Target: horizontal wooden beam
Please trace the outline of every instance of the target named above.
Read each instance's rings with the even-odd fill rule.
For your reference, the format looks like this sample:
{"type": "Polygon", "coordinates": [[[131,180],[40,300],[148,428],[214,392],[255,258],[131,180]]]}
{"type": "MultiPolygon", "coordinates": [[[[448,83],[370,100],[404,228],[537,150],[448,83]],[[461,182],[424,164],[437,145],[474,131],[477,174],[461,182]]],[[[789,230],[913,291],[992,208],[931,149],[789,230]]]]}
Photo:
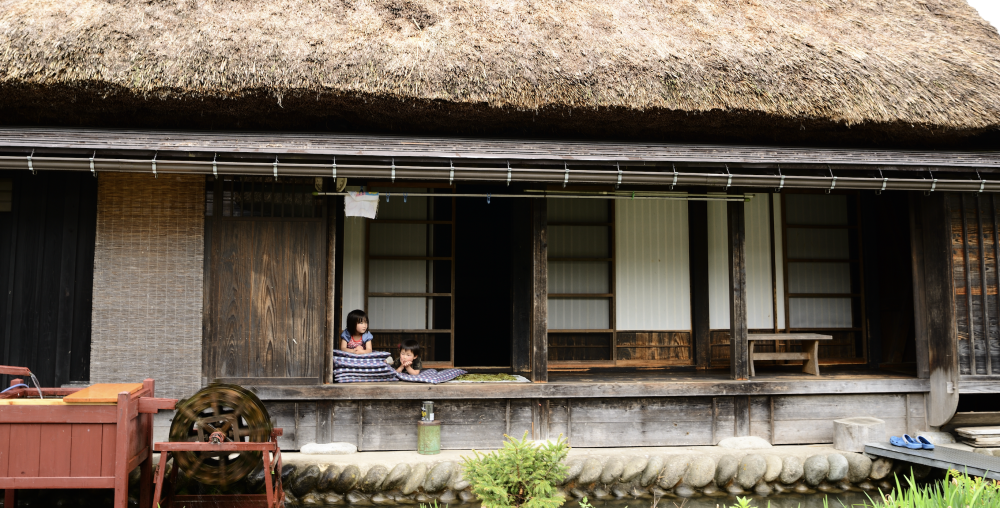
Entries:
{"type": "Polygon", "coordinates": [[[808,360],[812,356],[808,353],[800,352],[779,352],[777,353],[765,352],[763,353],[754,353],[752,359],[756,361],[757,360],[765,361],[770,360],[808,360]]]}
{"type": "Polygon", "coordinates": [[[279,401],[340,399],[347,400],[451,399],[610,398],[721,396],[748,395],[797,395],[871,393],[926,393],[931,388],[928,380],[912,378],[879,378],[867,377],[843,378],[827,378],[802,375],[791,379],[741,381],[714,379],[702,381],[618,382],[482,383],[471,384],[445,383],[434,385],[411,383],[358,383],[311,386],[258,386],[250,388],[263,400],[279,401]]]}

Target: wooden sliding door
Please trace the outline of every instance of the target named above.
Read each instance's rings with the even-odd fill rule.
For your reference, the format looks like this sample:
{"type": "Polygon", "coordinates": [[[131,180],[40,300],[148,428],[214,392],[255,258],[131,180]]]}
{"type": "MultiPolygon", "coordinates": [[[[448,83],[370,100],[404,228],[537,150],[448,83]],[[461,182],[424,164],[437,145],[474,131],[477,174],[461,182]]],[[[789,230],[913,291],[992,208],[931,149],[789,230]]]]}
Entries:
{"type": "Polygon", "coordinates": [[[325,324],[326,252],[325,210],[323,200],[311,196],[317,182],[311,178],[225,177],[218,180],[209,179],[206,211],[210,240],[207,320],[205,369],[210,379],[245,384],[313,384],[321,381],[325,324]]]}

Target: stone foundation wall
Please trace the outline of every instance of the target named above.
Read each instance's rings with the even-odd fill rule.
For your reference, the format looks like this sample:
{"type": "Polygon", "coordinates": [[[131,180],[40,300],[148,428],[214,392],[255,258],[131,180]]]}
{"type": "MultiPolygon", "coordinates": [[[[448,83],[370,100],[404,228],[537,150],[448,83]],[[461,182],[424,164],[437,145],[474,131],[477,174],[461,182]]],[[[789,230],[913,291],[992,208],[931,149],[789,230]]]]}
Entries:
{"type": "MultiPolygon", "coordinates": [[[[813,454],[785,454],[772,450],[748,453],[737,451],[716,456],[700,454],[571,457],[567,460],[568,476],[559,489],[567,499],[587,497],[591,499],[650,498],[671,495],[681,497],[745,494],[769,495],[786,492],[811,493],[818,491],[831,493],[855,489],[868,490],[893,488],[889,477],[894,472],[913,470],[919,479],[926,476],[931,468],[881,459],[874,460],[862,454],[838,452],[832,449],[822,449],[813,454]]],[[[462,472],[461,463],[454,461],[430,463],[358,466],[350,464],[350,458],[346,456],[343,464],[309,464],[293,462],[284,466],[282,473],[290,505],[312,506],[325,505],[382,505],[427,503],[435,499],[440,504],[460,504],[478,501],[462,472]]],[[[259,471],[249,477],[247,489],[263,490],[263,474],[259,471]]]]}

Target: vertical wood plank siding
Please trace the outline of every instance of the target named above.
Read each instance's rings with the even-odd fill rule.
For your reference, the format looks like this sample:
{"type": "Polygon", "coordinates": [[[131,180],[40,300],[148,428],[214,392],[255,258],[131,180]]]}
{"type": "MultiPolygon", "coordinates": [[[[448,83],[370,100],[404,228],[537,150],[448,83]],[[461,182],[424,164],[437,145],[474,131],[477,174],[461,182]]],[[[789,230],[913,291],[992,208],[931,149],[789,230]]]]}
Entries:
{"type": "MultiPolygon", "coordinates": [[[[752,200],[746,204],[746,262],[748,326],[752,329],[772,328],[774,321],[774,297],[772,289],[770,196],[766,194],[754,194],[752,200]]],[[[727,242],[726,202],[709,202],[709,221],[710,293],[710,320],[712,329],[727,329],[729,325],[729,289],[728,268],[729,258],[727,242]]]]}
{"type": "MultiPolygon", "coordinates": [[[[435,403],[435,414],[445,423],[441,433],[441,449],[492,449],[502,446],[504,434],[519,438],[532,429],[539,438],[563,435],[574,447],[709,446],[740,433],[761,437],[775,444],[816,444],[833,442],[833,420],[855,416],[872,416],[885,420],[887,433],[896,435],[927,430],[923,394],[906,394],[877,394],[621,398],[440,400],[435,403]]],[[[268,410],[279,426],[287,430],[278,443],[286,450],[297,450],[305,443],[329,439],[357,444],[366,451],[416,450],[417,427],[412,423],[419,413],[420,400],[374,401],[333,401],[327,409],[314,402],[266,402],[268,410]],[[332,416],[333,428],[331,436],[317,423],[332,416]]]]}
{"type": "Polygon", "coordinates": [[[691,330],[691,325],[687,204],[683,201],[653,200],[633,201],[617,199],[615,213],[616,247],[616,329],[621,330],[691,330]]]}
{"type": "Polygon", "coordinates": [[[997,324],[998,309],[997,290],[997,267],[995,227],[998,221],[995,196],[966,193],[948,193],[947,198],[950,210],[952,273],[954,288],[957,326],[959,367],[961,375],[1000,375],[1000,331],[997,324]]]}
{"type": "Polygon", "coordinates": [[[0,213],[0,364],[30,367],[44,386],[56,386],[73,381],[89,380],[92,296],[97,200],[97,181],[88,174],[41,173],[35,176],[27,172],[0,173],[0,179],[10,179],[13,200],[11,211],[0,213]]]}
{"type": "Polygon", "coordinates": [[[148,175],[101,173],[98,185],[97,229],[94,269],[93,330],[91,368],[91,382],[135,382],[150,376],[157,380],[157,393],[167,397],[187,397],[201,386],[202,360],[203,276],[205,181],[202,176],[165,176],[155,179],[148,175]]]}

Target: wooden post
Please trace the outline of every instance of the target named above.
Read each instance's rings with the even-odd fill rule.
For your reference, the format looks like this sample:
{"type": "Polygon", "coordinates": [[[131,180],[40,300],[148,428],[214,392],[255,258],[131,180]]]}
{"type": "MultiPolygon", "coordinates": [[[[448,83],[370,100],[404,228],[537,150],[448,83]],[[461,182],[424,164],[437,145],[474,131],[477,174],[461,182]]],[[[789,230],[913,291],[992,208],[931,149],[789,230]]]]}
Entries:
{"type": "Polygon", "coordinates": [[[917,373],[917,377],[921,379],[929,379],[929,373],[927,357],[928,342],[927,319],[925,312],[927,305],[926,301],[924,273],[923,215],[919,205],[918,195],[910,192],[909,201],[911,256],[911,266],[913,285],[914,324],[917,373]]]}
{"type": "Polygon", "coordinates": [[[924,315],[925,333],[918,333],[917,337],[926,341],[926,346],[930,388],[927,401],[927,423],[932,426],[939,426],[949,422],[957,409],[959,396],[958,385],[959,378],[957,324],[952,259],[952,212],[949,196],[944,193],[935,193],[929,196],[913,196],[922,228],[923,256],[922,291],[925,295],[924,308],[915,308],[916,315],[924,315]]]}
{"type": "MultiPolygon", "coordinates": [[[[152,444],[153,440],[153,423],[154,413],[137,414],[139,425],[143,426],[143,431],[138,433],[137,438],[144,439],[140,447],[148,447],[148,452],[146,458],[140,463],[140,483],[139,504],[140,508],[150,508],[152,504],[153,462],[152,464],[153,454],[152,444]]],[[[148,391],[148,397],[152,398],[155,397],[155,383],[153,379],[144,379],[143,384],[144,389],[148,391]]],[[[163,463],[165,468],[166,462],[163,463]]]]}
{"type": "Polygon", "coordinates": [[[130,472],[127,467],[131,447],[129,441],[129,401],[130,395],[126,392],[118,393],[117,404],[117,417],[115,441],[117,445],[115,450],[114,483],[114,495],[113,508],[127,508],[128,500],[128,476],[130,472]]]}
{"type": "Polygon", "coordinates": [[[745,256],[745,213],[744,202],[736,201],[727,202],[729,266],[730,296],[730,354],[731,378],[735,380],[749,380],[749,362],[748,353],[745,256]]]}
{"type": "Polygon", "coordinates": [[[708,233],[707,202],[701,201],[688,201],[689,237],[689,253],[693,339],[695,351],[697,369],[709,369],[711,362],[709,299],[708,233]]]}
{"type": "Polygon", "coordinates": [[[734,407],[734,433],[735,437],[746,437],[750,435],[750,396],[737,395],[733,397],[734,407]]]}
{"type": "Polygon", "coordinates": [[[532,275],[531,279],[532,289],[531,336],[531,381],[538,383],[547,383],[547,253],[547,199],[530,199],[532,206],[531,220],[532,230],[532,275]]]}
{"type": "Polygon", "coordinates": [[[531,338],[532,316],[532,269],[534,256],[532,246],[533,227],[531,218],[532,200],[512,200],[511,227],[513,241],[511,248],[513,254],[511,280],[512,301],[511,316],[511,364],[513,372],[530,375],[531,367],[531,338]]]}
{"type": "Polygon", "coordinates": [[[338,229],[335,197],[327,197],[326,217],[327,226],[326,251],[326,301],[325,318],[326,322],[323,346],[323,358],[322,375],[323,383],[333,383],[333,358],[332,351],[339,346],[338,336],[340,322],[337,317],[337,290],[338,286],[336,282],[337,270],[337,235],[338,229]]]}

